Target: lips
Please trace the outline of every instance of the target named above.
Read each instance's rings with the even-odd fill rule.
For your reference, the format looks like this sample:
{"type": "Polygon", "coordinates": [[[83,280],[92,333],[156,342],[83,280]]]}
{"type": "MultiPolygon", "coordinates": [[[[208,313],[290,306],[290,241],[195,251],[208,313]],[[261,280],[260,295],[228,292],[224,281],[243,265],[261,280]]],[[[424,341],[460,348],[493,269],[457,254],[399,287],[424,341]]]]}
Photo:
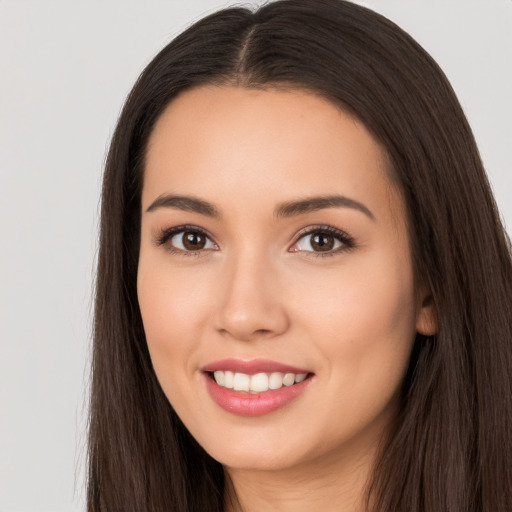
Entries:
{"type": "Polygon", "coordinates": [[[239,372],[251,375],[256,373],[263,372],[302,373],[309,373],[309,369],[300,368],[286,364],[270,360],[262,359],[255,359],[248,361],[237,359],[224,359],[209,364],[203,367],[203,371],[209,372],[213,372],[218,370],[225,371],[239,372]]]}
{"type": "Polygon", "coordinates": [[[225,410],[231,413],[246,416],[256,416],[270,413],[281,408],[299,396],[309,385],[313,374],[308,370],[273,361],[263,359],[247,361],[235,359],[226,359],[206,365],[203,369],[206,386],[211,396],[216,403],[225,410]]]}

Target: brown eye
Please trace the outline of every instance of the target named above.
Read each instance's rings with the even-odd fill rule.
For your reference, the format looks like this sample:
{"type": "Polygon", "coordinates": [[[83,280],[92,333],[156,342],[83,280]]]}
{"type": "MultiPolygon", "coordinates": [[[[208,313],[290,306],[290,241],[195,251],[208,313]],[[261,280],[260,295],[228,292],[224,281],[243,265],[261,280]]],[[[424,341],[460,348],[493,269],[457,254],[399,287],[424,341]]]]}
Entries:
{"type": "Polygon", "coordinates": [[[185,232],[182,236],[182,244],[186,250],[199,250],[204,248],[206,244],[206,236],[200,233],[194,232],[185,232]]]}
{"type": "Polygon", "coordinates": [[[335,244],[335,239],[333,235],[321,233],[318,233],[311,236],[310,243],[311,247],[316,251],[329,251],[333,249],[335,244]]]}
{"type": "Polygon", "coordinates": [[[215,249],[219,249],[206,234],[200,231],[181,229],[183,230],[175,231],[173,233],[163,237],[160,241],[161,245],[165,244],[169,246],[169,248],[184,252],[197,252],[202,250],[215,249]]]}
{"type": "Polygon", "coordinates": [[[291,248],[290,252],[307,252],[325,255],[333,255],[345,249],[349,249],[353,247],[354,243],[351,237],[345,233],[329,226],[323,228],[313,229],[307,233],[303,234],[291,248]]]}

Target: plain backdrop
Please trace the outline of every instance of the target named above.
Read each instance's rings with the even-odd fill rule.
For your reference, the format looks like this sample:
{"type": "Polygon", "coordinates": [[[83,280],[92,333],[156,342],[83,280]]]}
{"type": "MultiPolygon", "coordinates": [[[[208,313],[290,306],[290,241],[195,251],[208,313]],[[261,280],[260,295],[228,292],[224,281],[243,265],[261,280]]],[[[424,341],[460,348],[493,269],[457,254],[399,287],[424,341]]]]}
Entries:
{"type": "MultiPolygon", "coordinates": [[[[84,492],[85,436],[88,374],[100,182],[106,149],[125,96],[143,67],[172,37],[206,13],[233,3],[214,0],[136,1],[47,1],[0,0],[0,295],[1,299],[0,392],[0,512],[68,512],[85,510],[84,492]]],[[[469,1],[455,0],[376,0],[362,2],[389,17],[413,35],[436,59],[452,82],[472,126],[509,232],[512,225],[512,2],[508,0],[469,1]]]]}

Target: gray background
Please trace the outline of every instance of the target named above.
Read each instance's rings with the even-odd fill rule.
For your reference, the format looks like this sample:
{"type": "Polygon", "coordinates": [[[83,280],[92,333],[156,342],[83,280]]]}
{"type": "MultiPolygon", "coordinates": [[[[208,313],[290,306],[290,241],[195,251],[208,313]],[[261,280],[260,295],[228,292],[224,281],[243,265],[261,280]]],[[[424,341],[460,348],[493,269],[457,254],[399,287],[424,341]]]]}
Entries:
{"type": "MultiPolygon", "coordinates": [[[[164,1],[46,1],[0,0],[0,329],[0,512],[36,512],[84,511],[84,455],[88,370],[92,311],[92,285],[95,263],[100,179],[106,148],[125,96],[142,68],[169,39],[202,15],[230,3],[213,0],[164,1]]],[[[376,0],[361,2],[388,16],[408,31],[434,56],[450,78],[473,128],[509,232],[512,225],[512,70],[512,2],[508,0],[469,1],[455,0],[376,0]]]]}

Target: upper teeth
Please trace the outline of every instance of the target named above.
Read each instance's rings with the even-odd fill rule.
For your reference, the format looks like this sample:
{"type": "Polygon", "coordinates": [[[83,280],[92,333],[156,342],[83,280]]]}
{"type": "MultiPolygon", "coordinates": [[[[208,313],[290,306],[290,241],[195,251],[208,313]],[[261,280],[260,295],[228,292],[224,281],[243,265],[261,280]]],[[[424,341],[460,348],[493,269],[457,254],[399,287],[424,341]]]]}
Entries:
{"type": "Polygon", "coordinates": [[[308,374],[304,373],[299,374],[275,372],[270,374],[264,373],[259,373],[251,375],[236,372],[226,371],[215,371],[213,374],[217,384],[223,387],[237,391],[253,392],[255,393],[278,389],[283,386],[290,386],[296,383],[302,382],[308,374]]]}

